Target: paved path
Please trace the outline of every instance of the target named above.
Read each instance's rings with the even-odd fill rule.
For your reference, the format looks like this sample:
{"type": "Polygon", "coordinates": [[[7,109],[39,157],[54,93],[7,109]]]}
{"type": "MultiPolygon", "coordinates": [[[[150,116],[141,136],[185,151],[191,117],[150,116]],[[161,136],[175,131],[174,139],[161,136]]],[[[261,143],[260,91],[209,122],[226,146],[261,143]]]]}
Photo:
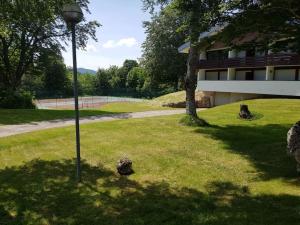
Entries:
{"type": "MultiPolygon", "coordinates": [[[[0,137],[5,137],[29,132],[54,128],[64,127],[74,125],[74,119],[62,119],[58,120],[55,120],[38,122],[34,122],[26,124],[12,125],[0,126],[0,137]]],[[[179,109],[175,110],[166,110],[154,111],[138,112],[130,113],[114,114],[85,117],[80,119],[80,124],[84,124],[98,122],[118,120],[122,119],[139,118],[162,116],[181,114],[185,113],[185,109],[179,109]]],[[[199,109],[202,110],[204,109],[199,109]]]]}

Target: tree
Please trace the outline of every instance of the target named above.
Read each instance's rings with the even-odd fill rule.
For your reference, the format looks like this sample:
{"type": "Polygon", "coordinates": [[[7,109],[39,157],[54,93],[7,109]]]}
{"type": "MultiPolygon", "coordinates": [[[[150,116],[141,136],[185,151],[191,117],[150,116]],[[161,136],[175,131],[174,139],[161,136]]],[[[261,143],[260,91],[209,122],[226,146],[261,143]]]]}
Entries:
{"type": "Polygon", "coordinates": [[[242,48],[252,46],[259,46],[263,49],[271,49],[276,52],[277,51],[286,50],[290,49],[294,51],[300,52],[300,6],[298,0],[243,0],[235,1],[231,0],[226,2],[227,13],[226,20],[229,25],[216,37],[229,45],[242,48]],[[237,41],[233,42],[232,40],[237,40],[248,34],[254,32],[258,33],[250,42],[246,42],[242,44],[237,41]]]}
{"type": "Polygon", "coordinates": [[[111,79],[110,74],[106,71],[108,70],[103,69],[99,69],[97,72],[96,77],[96,81],[95,85],[96,93],[100,95],[106,95],[110,93],[111,88],[110,79],[111,79]]]}
{"type": "Polygon", "coordinates": [[[82,95],[93,95],[95,94],[95,90],[96,76],[92,74],[84,73],[86,74],[80,74],[78,77],[78,78],[81,88],[82,95]]]}
{"type": "MultiPolygon", "coordinates": [[[[74,2],[71,0],[50,0],[44,1],[28,0],[24,1],[18,0],[8,0],[0,2],[0,81],[5,88],[15,91],[20,87],[23,76],[34,64],[39,59],[41,49],[48,48],[56,48],[63,49],[62,43],[65,43],[70,40],[70,33],[62,17],[62,6],[67,3],[74,2]]],[[[77,26],[77,42],[79,47],[85,47],[87,41],[90,37],[96,40],[95,33],[97,27],[99,27],[99,23],[95,21],[86,22],[86,18],[84,21],[77,26]]],[[[88,7],[88,0],[77,0],[84,11],[89,12],[88,7]]]]}
{"type": "Polygon", "coordinates": [[[66,73],[67,72],[66,67],[64,63],[60,61],[55,61],[48,69],[45,73],[44,83],[45,87],[46,92],[47,90],[48,96],[61,95],[61,96],[65,94],[65,88],[67,84],[68,80],[66,73]]]}
{"type": "Polygon", "coordinates": [[[146,80],[148,76],[146,71],[144,68],[140,67],[133,67],[128,74],[127,79],[126,85],[128,89],[131,89],[135,91],[136,93],[141,94],[143,90],[145,81],[146,80]]]}
{"type": "Polygon", "coordinates": [[[136,60],[132,60],[126,59],[123,64],[123,66],[119,68],[116,74],[119,80],[119,88],[124,89],[125,91],[127,78],[129,71],[135,67],[138,67],[138,62],[136,60]]]}
{"type": "MultiPolygon", "coordinates": [[[[185,78],[186,102],[186,113],[193,118],[199,120],[196,110],[195,95],[197,76],[199,54],[199,50],[198,39],[200,33],[208,31],[210,27],[212,27],[216,21],[216,19],[220,13],[223,0],[143,0],[145,8],[153,12],[155,5],[160,5],[169,4],[178,12],[178,16],[182,17],[183,21],[179,29],[179,31],[184,33],[190,43],[190,48],[187,63],[187,72],[185,78]]],[[[201,124],[205,125],[207,123],[201,119],[201,124]]]]}
{"type": "Polygon", "coordinates": [[[68,84],[69,80],[67,76],[67,69],[60,51],[54,51],[50,49],[47,49],[43,50],[39,60],[40,61],[40,65],[39,66],[43,72],[43,75],[44,87],[47,94],[45,95],[50,96],[65,95],[66,93],[66,87],[68,84]]]}
{"type": "Polygon", "coordinates": [[[119,66],[111,66],[105,71],[107,72],[109,77],[109,81],[110,85],[113,90],[118,90],[122,88],[122,79],[119,74],[120,68],[117,67],[119,66]]]}
{"type": "Polygon", "coordinates": [[[152,16],[151,21],[147,22],[144,22],[145,32],[147,35],[146,39],[142,46],[143,48],[143,54],[141,63],[145,68],[150,76],[153,88],[158,89],[160,85],[166,85],[172,87],[173,91],[177,91],[182,81],[186,71],[186,55],[178,53],[178,48],[185,40],[185,34],[177,32],[182,23],[182,19],[179,16],[176,10],[174,10],[170,7],[169,7],[152,16]]]}

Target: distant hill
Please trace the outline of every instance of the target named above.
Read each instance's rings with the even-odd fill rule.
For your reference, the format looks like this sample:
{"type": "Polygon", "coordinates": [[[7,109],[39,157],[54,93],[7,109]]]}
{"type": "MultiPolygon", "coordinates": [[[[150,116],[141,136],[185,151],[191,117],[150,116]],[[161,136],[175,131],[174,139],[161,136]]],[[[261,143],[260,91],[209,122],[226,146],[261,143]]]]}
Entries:
{"type": "Polygon", "coordinates": [[[78,68],[78,73],[85,74],[86,73],[95,75],[97,72],[94,70],[83,68],[78,68]]]}

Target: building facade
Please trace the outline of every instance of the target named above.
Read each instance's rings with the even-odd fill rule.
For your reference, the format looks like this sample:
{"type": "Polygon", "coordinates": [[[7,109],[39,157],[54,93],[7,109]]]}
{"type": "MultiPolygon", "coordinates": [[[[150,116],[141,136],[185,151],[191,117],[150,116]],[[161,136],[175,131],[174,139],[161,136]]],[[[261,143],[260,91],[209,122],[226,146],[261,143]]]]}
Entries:
{"type": "MultiPolygon", "coordinates": [[[[197,91],[203,91],[210,99],[211,105],[215,106],[243,100],[264,97],[278,97],[282,96],[289,97],[300,97],[300,55],[290,52],[286,52],[274,53],[270,51],[266,52],[260,52],[254,48],[252,49],[240,51],[228,48],[221,43],[215,43],[213,46],[200,52],[197,91]]],[[[184,53],[188,53],[189,49],[189,42],[179,47],[179,52],[184,53]]]]}

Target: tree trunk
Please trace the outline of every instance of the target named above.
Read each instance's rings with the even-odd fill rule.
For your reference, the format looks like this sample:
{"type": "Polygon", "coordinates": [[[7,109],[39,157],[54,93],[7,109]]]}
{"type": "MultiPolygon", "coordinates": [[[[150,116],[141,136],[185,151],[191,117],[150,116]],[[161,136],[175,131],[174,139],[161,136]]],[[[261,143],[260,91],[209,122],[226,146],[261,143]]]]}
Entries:
{"type": "Polygon", "coordinates": [[[195,93],[196,88],[197,84],[197,77],[198,57],[198,52],[196,47],[191,44],[189,55],[187,63],[187,73],[185,79],[186,100],[186,114],[194,117],[198,118],[196,110],[195,93]]]}

